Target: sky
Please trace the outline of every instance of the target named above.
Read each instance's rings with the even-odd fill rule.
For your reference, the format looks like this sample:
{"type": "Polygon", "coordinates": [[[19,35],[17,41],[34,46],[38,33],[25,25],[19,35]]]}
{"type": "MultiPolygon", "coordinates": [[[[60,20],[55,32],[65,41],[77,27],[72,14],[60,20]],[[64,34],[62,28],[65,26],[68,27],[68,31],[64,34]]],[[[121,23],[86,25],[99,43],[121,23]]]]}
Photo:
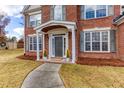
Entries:
{"type": "Polygon", "coordinates": [[[24,33],[24,25],[20,24],[23,23],[24,19],[23,21],[23,15],[19,12],[21,12],[24,6],[22,5],[1,5],[0,8],[0,10],[4,11],[6,14],[7,12],[7,14],[10,18],[11,20],[9,24],[7,25],[5,29],[7,32],[6,36],[11,38],[12,37],[14,36],[18,38],[16,39],[20,39],[21,37],[24,33]]]}

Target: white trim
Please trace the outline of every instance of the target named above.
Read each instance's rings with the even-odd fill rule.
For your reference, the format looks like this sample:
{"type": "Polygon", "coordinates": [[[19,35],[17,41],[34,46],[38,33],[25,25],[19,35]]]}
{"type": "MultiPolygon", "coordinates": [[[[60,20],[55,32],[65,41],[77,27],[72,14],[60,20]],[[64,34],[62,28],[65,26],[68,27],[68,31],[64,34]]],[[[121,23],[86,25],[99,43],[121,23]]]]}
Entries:
{"type": "Polygon", "coordinates": [[[39,10],[34,12],[28,13],[29,15],[30,16],[38,14],[41,14],[41,10],[39,10]]]}
{"type": "Polygon", "coordinates": [[[36,34],[37,32],[37,38],[36,36],[37,42],[37,61],[41,60],[40,59],[40,55],[39,44],[39,32],[37,30],[36,34]]]}
{"type": "Polygon", "coordinates": [[[123,11],[122,10],[122,6],[124,5],[120,5],[120,14],[121,16],[123,11]]]}
{"type": "MultiPolygon", "coordinates": [[[[29,34],[28,36],[30,37],[34,36],[38,36],[35,34],[29,34]]],[[[43,34],[38,34],[41,35],[43,34]]]]}
{"type": "Polygon", "coordinates": [[[45,46],[45,35],[43,33],[42,38],[43,38],[42,43],[42,50],[44,54],[45,46]]]}
{"type": "Polygon", "coordinates": [[[75,42],[76,44],[75,37],[75,32],[74,28],[70,30],[72,30],[72,63],[75,63],[76,55],[76,47],[75,42]]]}
{"type": "Polygon", "coordinates": [[[76,23],[75,22],[65,21],[58,21],[52,20],[47,22],[43,24],[41,24],[41,25],[34,28],[34,30],[36,30],[44,28],[50,25],[50,26],[53,25],[60,25],[71,28],[72,27],[74,26],[76,29],[76,23]]]}
{"type": "Polygon", "coordinates": [[[103,28],[99,27],[95,27],[97,28],[87,29],[83,29],[83,31],[97,31],[106,30],[110,30],[112,28],[110,27],[105,27],[103,28]]]}
{"type": "Polygon", "coordinates": [[[110,52],[110,31],[108,31],[108,52],[110,52]]]}
{"type": "MultiPolygon", "coordinates": [[[[55,53],[53,56],[53,50],[52,45],[53,47],[52,43],[53,45],[52,40],[53,38],[58,37],[62,37],[63,41],[62,44],[63,42],[62,46],[63,44],[62,49],[63,47],[63,53],[62,57],[66,57],[66,52],[68,45],[68,41],[67,43],[68,39],[67,41],[68,37],[66,32],[65,35],[57,36],[53,36],[53,34],[50,34],[49,37],[49,56],[50,54],[49,59],[51,57],[55,57],[55,53]],[[65,50],[65,55],[64,52],[64,37],[66,39],[65,50]]],[[[59,35],[58,33],[57,35],[59,35]]]]}
{"type": "Polygon", "coordinates": [[[86,18],[86,5],[84,5],[84,19],[87,20],[92,19],[103,18],[108,16],[108,5],[106,5],[106,16],[98,17],[96,17],[96,10],[98,10],[97,7],[97,5],[94,5],[94,10],[95,14],[94,12],[94,18],[86,18]]]}

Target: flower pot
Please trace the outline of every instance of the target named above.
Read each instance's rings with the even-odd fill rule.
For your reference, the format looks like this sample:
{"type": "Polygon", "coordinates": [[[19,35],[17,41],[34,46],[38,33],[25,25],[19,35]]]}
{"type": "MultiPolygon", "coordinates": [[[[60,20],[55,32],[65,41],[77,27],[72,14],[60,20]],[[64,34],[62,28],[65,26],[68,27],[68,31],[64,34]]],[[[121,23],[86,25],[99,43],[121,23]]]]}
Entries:
{"type": "Polygon", "coordinates": [[[70,58],[66,58],[66,62],[69,62],[70,60],[70,58]]]}

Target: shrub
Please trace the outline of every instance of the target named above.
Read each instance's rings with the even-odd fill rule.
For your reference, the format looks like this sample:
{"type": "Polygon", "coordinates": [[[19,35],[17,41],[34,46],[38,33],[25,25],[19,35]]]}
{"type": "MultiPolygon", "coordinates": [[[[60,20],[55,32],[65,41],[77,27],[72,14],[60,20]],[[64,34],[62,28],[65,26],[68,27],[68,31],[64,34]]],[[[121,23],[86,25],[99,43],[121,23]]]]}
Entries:
{"type": "Polygon", "coordinates": [[[66,54],[66,58],[70,58],[70,54],[69,49],[67,49],[66,54]]]}
{"type": "Polygon", "coordinates": [[[44,57],[47,57],[47,52],[48,51],[44,50],[44,55],[43,53],[44,57]]]}

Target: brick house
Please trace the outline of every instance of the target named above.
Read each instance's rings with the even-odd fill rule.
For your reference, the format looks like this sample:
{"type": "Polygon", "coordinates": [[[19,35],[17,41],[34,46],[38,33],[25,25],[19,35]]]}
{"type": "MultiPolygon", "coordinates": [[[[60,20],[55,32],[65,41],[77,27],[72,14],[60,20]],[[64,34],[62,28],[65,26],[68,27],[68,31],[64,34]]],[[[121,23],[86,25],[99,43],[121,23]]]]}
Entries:
{"type": "Polygon", "coordinates": [[[22,12],[25,18],[25,45],[24,43],[25,49],[25,55],[33,56],[37,56],[37,60],[39,60],[43,58],[43,51],[47,49],[47,58],[49,59],[59,57],[64,58],[62,59],[66,58],[66,54],[67,48],[70,52],[70,56],[72,64],[73,63],[79,58],[84,57],[94,58],[113,59],[111,58],[120,59],[124,60],[124,30],[123,32],[124,26],[124,20],[123,16],[119,16],[122,14],[123,10],[123,6],[117,5],[41,5],[43,6],[37,5],[28,5],[26,6],[25,6],[22,12]]]}

